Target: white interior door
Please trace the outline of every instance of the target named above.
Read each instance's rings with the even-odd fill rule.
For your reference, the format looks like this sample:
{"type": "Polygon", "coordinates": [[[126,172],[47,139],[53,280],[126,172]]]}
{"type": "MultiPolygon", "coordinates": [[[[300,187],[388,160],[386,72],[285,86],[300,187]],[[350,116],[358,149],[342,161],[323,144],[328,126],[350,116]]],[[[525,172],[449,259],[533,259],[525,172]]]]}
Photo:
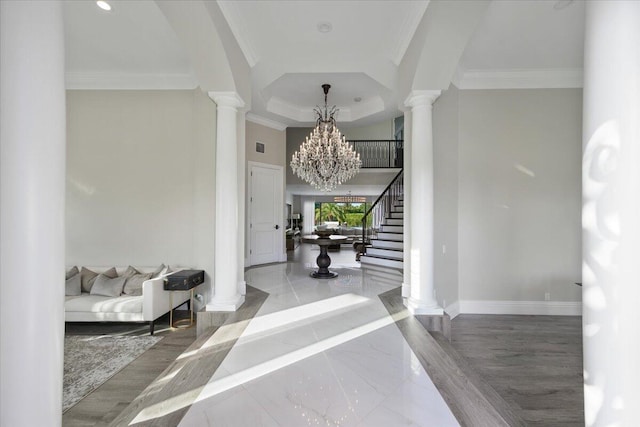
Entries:
{"type": "Polygon", "coordinates": [[[284,250],[283,245],[284,239],[283,216],[283,172],[282,167],[265,165],[263,166],[252,164],[250,168],[250,257],[251,265],[262,264],[281,261],[281,254],[284,250]]]}

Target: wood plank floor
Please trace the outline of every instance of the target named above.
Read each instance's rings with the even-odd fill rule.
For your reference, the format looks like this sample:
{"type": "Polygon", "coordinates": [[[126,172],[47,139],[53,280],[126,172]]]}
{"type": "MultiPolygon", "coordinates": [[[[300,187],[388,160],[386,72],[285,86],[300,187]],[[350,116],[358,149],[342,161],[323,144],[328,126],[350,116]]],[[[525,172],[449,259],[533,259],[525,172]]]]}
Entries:
{"type": "MultiPolygon", "coordinates": [[[[497,425],[571,426],[584,425],[582,381],[582,356],[581,319],[576,317],[460,315],[452,321],[452,343],[437,334],[429,335],[414,317],[399,318],[397,324],[461,424],[466,426],[497,425]]],[[[198,366],[198,357],[176,358],[190,348],[198,348],[200,340],[196,341],[195,329],[168,330],[168,319],[161,319],[156,330],[162,340],[63,415],[63,426],[89,426],[128,425],[142,408],[169,398],[179,390],[194,390],[211,375],[216,366],[198,366]],[[168,375],[176,386],[162,387],[163,393],[151,385],[159,376],[168,375]],[[171,376],[181,366],[180,375],[171,376]]],[[[145,325],[119,324],[67,324],[67,334],[145,334],[149,331],[145,325]]],[[[404,310],[398,289],[380,296],[391,314],[404,310]]],[[[241,318],[251,318],[263,302],[265,295],[259,294],[247,299],[241,318]]],[[[165,416],[144,422],[138,425],[167,425],[178,422],[186,407],[165,416]]],[[[221,347],[210,348],[219,353],[220,362],[233,343],[225,338],[221,347]]],[[[235,337],[242,331],[228,331],[235,337]]]]}
{"type": "Polygon", "coordinates": [[[499,393],[502,398],[531,426],[584,426],[583,400],[582,333],[581,317],[567,316],[518,316],[496,315],[461,315],[452,320],[452,347],[460,353],[474,370],[499,393]]]}
{"type": "Polygon", "coordinates": [[[246,327],[265,301],[269,294],[247,285],[246,301],[237,311],[228,313],[224,324],[218,328],[212,328],[202,334],[175,360],[137,397],[111,422],[111,426],[173,426],[177,425],[213,375],[246,327]]]}
{"type": "MultiPolygon", "coordinates": [[[[425,370],[457,419],[462,426],[475,427],[522,426],[526,425],[519,415],[513,411],[510,405],[484,381],[472,371],[462,357],[455,357],[432,336],[415,317],[409,315],[401,297],[400,287],[380,295],[381,300],[389,312],[394,318],[398,327],[425,370]]],[[[439,334],[445,342],[444,336],[439,334]]]]}
{"type": "MultiPolygon", "coordinates": [[[[156,324],[155,334],[164,338],[63,414],[62,425],[70,427],[83,426],[107,426],[159,375],[195,340],[196,328],[182,329],[168,329],[168,315],[160,319],[156,324]]],[[[143,335],[148,334],[149,330],[148,326],[129,323],[67,323],[66,328],[66,335],[143,335]]]]}

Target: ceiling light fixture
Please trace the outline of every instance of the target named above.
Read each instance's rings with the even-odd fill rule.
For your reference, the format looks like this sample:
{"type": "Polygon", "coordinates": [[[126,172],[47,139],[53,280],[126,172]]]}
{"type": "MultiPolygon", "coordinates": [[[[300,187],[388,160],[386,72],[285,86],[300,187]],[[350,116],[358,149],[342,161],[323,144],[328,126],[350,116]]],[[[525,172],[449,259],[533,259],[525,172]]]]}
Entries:
{"type": "Polygon", "coordinates": [[[319,32],[323,33],[327,33],[331,32],[332,28],[332,24],[329,22],[320,22],[317,24],[317,28],[319,32]]]}
{"type": "Polygon", "coordinates": [[[105,11],[111,11],[112,9],[111,5],[105,1],[103,0],[97,0],[96,3],[98,7],[105,11]]]}
{"type": "Polygon", "coordinates": [[[349,191],[349,196],[335,196],[334,198],[334,202],[341,203],[365,203],[367,200],[367,198],[363,196],[352,196],[349,191]]]}
{"type": "Polygon", "coordinates": [[[574,1],[575,0],[559,0],[557,1],[556,1],[553,7],[556,10],[561,10],[566,8],[570,6],[574,1]]]}
{"type": "Polygon", "coordinates": [[[335,116],[338,111],[335,104],[330,110],[327,105],[327,95],[331,86],[327,84],[322,85],[325,97],[325,103],[323,108],[318,106],[313,110],[317,115],[316,126],[310,135],[301,145],[298,151],[293,154],[290,165],[294,173],[314,187],[325,192],[331,191],[357,174],[361,166],[361,161],[359,156],[338,129],[335,120],[335,116]]]}

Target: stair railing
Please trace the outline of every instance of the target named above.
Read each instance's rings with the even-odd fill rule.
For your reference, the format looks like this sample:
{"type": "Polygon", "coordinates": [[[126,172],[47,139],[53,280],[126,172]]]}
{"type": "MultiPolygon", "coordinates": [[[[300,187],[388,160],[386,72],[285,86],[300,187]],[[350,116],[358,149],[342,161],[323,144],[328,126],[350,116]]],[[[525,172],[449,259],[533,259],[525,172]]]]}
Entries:
{"type": "Polygon", "coordinates": [[[362,244],[358,254],[358,260],[360,255],[366,254],[366,246],[370,243],[370,239],[376,237],[381,225],[384,221],[386,217],[390,216],[391,209],[403,194],[403,168],[394,178],[377,199],[365,213],[362,220],[362,244]]]}
{"type": "Polygon", "coordinates": [[[355,151],[359,154],[362,163],[361,168],[403,168],[403,156],[404,140],[347,140],[352,146],[355,151]]]}

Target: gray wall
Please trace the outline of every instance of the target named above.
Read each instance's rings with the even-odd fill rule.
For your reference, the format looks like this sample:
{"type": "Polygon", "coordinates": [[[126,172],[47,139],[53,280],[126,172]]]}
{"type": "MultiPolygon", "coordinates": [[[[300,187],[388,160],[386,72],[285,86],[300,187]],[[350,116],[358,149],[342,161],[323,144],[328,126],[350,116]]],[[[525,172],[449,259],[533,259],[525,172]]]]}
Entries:
{"type": "Polygon", "coordinates": [[[383,139],[394,139],[394,127],[393,120],[389,119],[381,122],[366,126],[360,127],[345,127],[339,124],[339,127],[343,135],[349,140],[383,139]]]}
{"type": "MultiPolygon", "coordinates": [[[[547,292],[552,301],[580,301],[580,289],[572,283],[581,279],[581,142],[582,92],[578,89],[544,89],[540,90],[459,90],[459,133],[458,190],[459,300],[488,300],[543,301],[547,292]]],[[[446,162],[450,153],[446,151],[438,155],[437,162],[446,162]]],[[[449,222],[441,218],[438,227],[450,228],[449,222]]],[[[439,271],[449,270],[440,262],[439,271]]]]}
{"type": "Polygon", "coordinates": [[[166,263],[204,268],[208,274],[213,274],[213,239],[215,203],[215,149],[216,105],[200,91],[67,91],[67,136],[66,259],[67,265],[120,266],[151,266],[166,263]]]}
{"type": "Polygon", "coordinates": [[[246,160],[249,161],[281,166],[285,166],[286,138],[286,132],[277,130],[248,121],[246,123],[246,160]],[[265,153],[260,153],[256,151],[256,142],[262,142],[265,146],[265,153]]]}

